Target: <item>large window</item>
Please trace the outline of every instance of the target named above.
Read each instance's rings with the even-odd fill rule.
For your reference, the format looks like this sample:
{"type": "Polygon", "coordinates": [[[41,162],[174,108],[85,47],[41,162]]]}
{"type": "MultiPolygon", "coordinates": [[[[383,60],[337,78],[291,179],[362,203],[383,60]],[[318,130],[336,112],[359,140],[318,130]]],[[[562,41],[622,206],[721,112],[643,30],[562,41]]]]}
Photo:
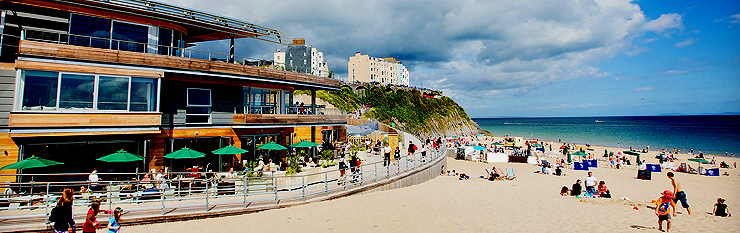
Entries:
{"type": "Polygon", "coordinates": [[[135,111],[152,112],[157,111],[157,100],[158,80],[150,78],[136,78],[121,76],[100,75],[28,70],[21,70],[20,91],[19,110],[40,111],[135,111]]]}
{"type": "Polygon", "coordinates": [[[186,123],[211,123],[211,89],[206,89],[188,88],[187,93],[186,123]]]}
{"type": "Polygon", "coordinates": [[[184,47],[184,42],[182,39],[182,34],[174,30],[163,28],[159,28],[150,25],[136,24],[122,21],[77,14],[71,14],[69,33],[70,33],[69,44],[73,45],[129,51],[148,53],[156,53],[166,55],[178,55],[179,51],[170,47],[184,47]],[[151,39],[156,40],[156,43],[149,44],[151,39]]]}
{"type": "Polygon", "coordinates": [[[112,45],[112,49],[139,52],[146,52],[146,46],[145,46],[148,42],[149,28],[148,26],[140,25],[117,21],[114,21],[113,24],[112,45]]]}

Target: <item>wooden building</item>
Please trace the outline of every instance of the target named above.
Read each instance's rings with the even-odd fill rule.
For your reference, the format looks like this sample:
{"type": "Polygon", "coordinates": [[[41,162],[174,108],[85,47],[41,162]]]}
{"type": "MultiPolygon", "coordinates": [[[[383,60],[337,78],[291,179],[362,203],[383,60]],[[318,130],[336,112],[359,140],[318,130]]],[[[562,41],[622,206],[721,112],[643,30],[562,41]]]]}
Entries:
{"type": "Polygon", "coordinates": [[[263,154],[255,146],[272,141],[288,146],[295,141],[297,128],[309,130],[308,139],[320,143],[324,134],[331,134],[330,140],[347,139],[342,130],[347,121],[345,115],[321,115],[314,104],[308,105],[310,115],[298,115],[292,100],[293,90],[311,90],[315,97],[315,90],[338,90],[341,83],[337,80],[311,75],[245,65],[254,63],[234,55],[235,38],[252,38],[278,43],[290,43],[291,39],[280,31],[234,19],[158,2],[139,0],[1,0],[0,5],[0,148],[0,167],[33,156],[59,161],[66,164],[27,171],[3,170],[2,173],[55,173],[90,172],[94,166],[103,172],[123,167],[125,172],[142,171],[167,167],[177,170],[196,163],[215,171],[224,170],[245,160],[253,160],[263,154]],[[131,164],[106,164],[95,159],[122,149],[145,156],[145,161],[131,164]],[[205,158],[194,161],[169,161],[163,155],[186,146],[208,154],[205,158]],[[200,51],[189,49],[194,43],[227,39],[232,45],[230,51],[200,51]],[[209,152],[229,144],[249,150],[247,154],[219,157],[209,152]]]}

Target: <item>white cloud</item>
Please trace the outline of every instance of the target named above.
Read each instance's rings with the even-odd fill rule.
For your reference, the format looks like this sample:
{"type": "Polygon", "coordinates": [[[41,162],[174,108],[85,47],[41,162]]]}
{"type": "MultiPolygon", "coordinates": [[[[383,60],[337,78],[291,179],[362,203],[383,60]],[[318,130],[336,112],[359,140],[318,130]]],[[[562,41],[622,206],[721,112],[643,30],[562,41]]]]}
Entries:
{"type": "Polygon", "coordinates": [[[729,23],[732,24],[740,24],[740,14],[734,14],[729,17],[729,23]]]}
{"type": "Polygon", "coordinates": [[[672,13],[670,14],[662,14],[658,19],[652,20],[648,22],[643,25],[643,29],[647,31],[652,31],[661,34],[665,32],[666,36],[671,31],[675,29],[683,30],[682,18],[680,14],[672,13]]]}
{"type": "Polygon", "coordinates": [[[685,74],[692,73],[692,71],[682,70],[669,70],[664,72],[661,74],[668,75],[680,75],[685,74]]]}
{"type": "Polygon", "coordinates": [[[685,47],[690,45],[694,43],[694,40],[692,39],[687,39],[687,40],[680,42],[674,44],[675,47],[685,47]]]}
{"type": "MultiPolygon", "coordinates": [[[[374,56],[394,56],[411,69],[411,86],[420,84],[419,80],[424,80],[424,86],[442,90],[447,96],[465,96],[470,102],[496,95],[524,95],[554,83],[580,78],[597,78],[611,75],[591,66],[597,62],[621,54],[636,55],[647,50],[633,45],[633,40],[647,31],[665,33],[684,28],[679,14],[665,14],[654,20],[647,20],[639,6],[631,0],[600,0],[560,1],[524,0],[517,1],[501,0],[482,1],[472,0],[447,1],[443,0],[406,0],[348,1],[340,0],[318,1],[288,0],[170,0],[174,4],[240,19],[283,31],[292,37],[306,38],[307,43],[323,51],[331,69],[346,77],[347,59],[357,51],[374,56]]],[[[237,54],[261,58],[271,58],[275,49],[284,47],[254,40],[241,40],[236,43],[237,54]]],[[[228,52],[228,42],[223,41],[219,47],[228,52]]],[[[643,43],[649,43],[654,39],[646,39],[643,43]]]]}

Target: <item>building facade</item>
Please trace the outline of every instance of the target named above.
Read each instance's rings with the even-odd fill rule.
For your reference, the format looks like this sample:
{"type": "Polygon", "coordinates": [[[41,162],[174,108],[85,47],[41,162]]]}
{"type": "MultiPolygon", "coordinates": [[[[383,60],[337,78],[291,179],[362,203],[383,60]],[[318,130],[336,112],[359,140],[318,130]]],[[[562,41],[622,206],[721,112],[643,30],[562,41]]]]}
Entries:
{"type": "MultiPolygon", "coordinates": [[[[0,125],[0,148],[6,156],[0,156],[0,167],[34,156],[65,163],[57,166],[19,170],[1,170],[6,174],[29,173],[86,173],[95,168],[102,172],[112,171],[139,172],[167,167],[172,171],[182,171],[185,167],[200,166],[219,172],[232,167],[239,169],[243,162],[267,156],[276,160],[284,158],[286,151],[264,151],[257,149],[257,145],[273,141],[288,147],[297,137],[321,143],[323,132],[340,134],[347,120],[345,116],[316,114],[321,111],[312,102],[299,108],[312,115],[299,115],[292,98],[294,90],[337,90],[340,81],[317,76],[235,63],[232,49],[228,60],[212,59],[216,53],[199,57],[184,45],[205,41],[224,40],[257,37],[280,44],[286,37],[276,30],[233,19],[157,2],[140,0],[128,0],[126,5],[113,1],[79,0],[38,1],[34,0],[8,0],[0,2],[0,94],[0,125]],[[111,164],[95,160],[122,149],[145,157],[143,162],[111,164]],[[166,159],[164,155],[185,147],[206,153],[203,158],[186,161],[166,159]],[[248,150],[245,154],[218,156],[210,152],[227,145],[232,145],[248,150]],[[310,128],[308,137],[297,135],[296,128],[310,128]]],[[[19,180],[12,176],[3,176],[4,181],[19,180]]]]}
{"type": "Polygon", "coordinates": [[[367,55],[368,54],[363,55],[359,52],[356,52],[355,56],[349,58],[348,67],[348,81],[351,83],[359,82],[366,83],[374,83],[409,86],[409,73],[405,66],[399,61],[392,57],[384,57],[378,58],[367,55]]]}
{"type": "Polygon", "coordinates": [[[276,65],[287,71],[291,71],[301,73],[311,74],[322,77],[329,77],[329,71],[327,63],[324,59],[324,54],[313,47],[305,44],[305,39],[298,39],[293,39],[293,43],[284,49],[278,49],[278,51],[274,53],[274,60],[276,65]]]}

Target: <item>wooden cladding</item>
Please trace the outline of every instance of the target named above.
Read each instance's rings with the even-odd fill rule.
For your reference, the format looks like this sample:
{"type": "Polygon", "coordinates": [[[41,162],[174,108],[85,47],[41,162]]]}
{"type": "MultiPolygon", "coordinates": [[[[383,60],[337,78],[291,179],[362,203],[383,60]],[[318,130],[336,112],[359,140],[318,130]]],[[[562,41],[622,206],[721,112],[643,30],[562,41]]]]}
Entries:
{"type": "Polygon", "coordinates": [[[116,126],[159,126],[161,123],[161,113],[29,113],[10,113],[9,127],[88,127],[107,126],[111,127],[116,126]]]}
{"type": "Polygon", "coordinates": [[[18,61],[14,64],[16,68],[21,69],[41,70],[48,71],[74,72],[109,75],[118,75],[138,77],[147,77],[160,78],[164,76],[163,72],[146,70],[139,70],[115,68],[85,66],[81,65],[76,65],[52,63],[29,61],[18,61]]]}
{"type": "Polygon", "coordinates": [[[62,58],[115,63],[134,65],[139,65],[174,68],[179,69],[204,71],[258,77],[276,80],[283,80],[314,84],[332,87],[340,87],[339,80],[327,78],[306,74],[238,64],[181,57],[125,51],[105,49],[59,44],[23,40],[20,43],[19,54],[62,58]]]}
{"type": "Polygon", "coordinates": [[[285,114],[234,114],[233,121],[234,124],[346,124],[347,122],[346,116],[342,115],[307,115],[285,114]]]}

